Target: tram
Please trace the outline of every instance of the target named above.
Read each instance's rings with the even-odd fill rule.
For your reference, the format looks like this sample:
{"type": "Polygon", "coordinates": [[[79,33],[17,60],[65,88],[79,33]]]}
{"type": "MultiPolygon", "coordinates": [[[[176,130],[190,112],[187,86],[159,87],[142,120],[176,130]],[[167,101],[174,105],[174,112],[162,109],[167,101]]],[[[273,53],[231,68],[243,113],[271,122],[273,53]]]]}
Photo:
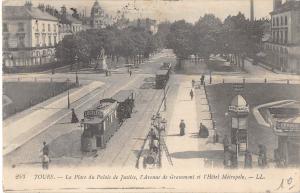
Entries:
{"type": "Polygon", "coordinates": [[[96,151],[100,148],[105,148],[107,143],[114,134],[120,127],[124,120],[131,117],[132,111],[134,107],[134,92],[131,90],[121,90],[115,95],[111,98],[102,99],[94,106],[90,109],[84,112],[84,118],[82,122],[83,128],[83,132],[81,136],[81,151],[86,152],[91,152],[96,151]]]}

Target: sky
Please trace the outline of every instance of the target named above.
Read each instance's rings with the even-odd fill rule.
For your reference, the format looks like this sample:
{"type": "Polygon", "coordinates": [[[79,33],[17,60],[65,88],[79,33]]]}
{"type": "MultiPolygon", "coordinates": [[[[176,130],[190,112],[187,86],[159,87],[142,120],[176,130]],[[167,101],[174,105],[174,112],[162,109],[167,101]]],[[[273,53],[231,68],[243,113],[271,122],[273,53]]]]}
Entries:
{"type": "MultiPolygon", "coordinates": [[[[159,21],[173,21],[183,19],[189,22],[193,23],[206,13],[213,13],[223,21],[228,15],[235,15],[239,12],[243,12],[248,19],[250,15],[250,0],[98,0],[101,7],[110,15],[115,15],[118,10],[122,10],[128,3],[130,9],[125,17],[132,19],[139,17],[147,17],[155,19],[159,21]]],[[[67,6],[67,8],[74,7],[81,11],[86,10],[88,14],[90,14],[90,10],[95,0],[31,0],[31,1],[35,7],[40,3],[49,4],[59,9],[63,5],[67,6]]],[[[273,6],[273,0],[254,0],[254,17],[258,19],[264,17],[270,18],[269,14],[272,10],[273,6]]],[[[23,5],[27,0],[3,0],[3,5],[23,5]]]]}

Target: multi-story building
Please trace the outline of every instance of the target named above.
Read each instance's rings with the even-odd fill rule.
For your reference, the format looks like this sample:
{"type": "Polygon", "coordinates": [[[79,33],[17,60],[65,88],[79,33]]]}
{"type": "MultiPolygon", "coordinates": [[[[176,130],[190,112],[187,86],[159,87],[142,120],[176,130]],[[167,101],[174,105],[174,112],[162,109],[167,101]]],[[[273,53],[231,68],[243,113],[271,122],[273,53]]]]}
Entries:
{"type": "Polygon", "coordinates": [[[264,44],[264,48],[266,55],[265,62],[275,68],[284,72],[300,73],[300,1],[294,0],[288,0],[282,4],[282,0],[274,0],[274,8],[271,13],[271,40],[264,44]]]}
{"type": "Polygon", "coordinates": [[[91,9],[90,23],[92,28],[96,28],[100,29],[113,24],[113,19],[108,15],[107,15],[101,7],[98,1],[99,0],[96,0],[93,5],[91,9]]]}
{"type": "Polygon", "coordinates": [[[23,67],[39,65],[53,62],[55,59],[55,46],[59,40],[59,36],[58,19],[45,12],[44,12],[37,8],[32,7],[32,3],[28,2],[23,6],[3,6],[3,65],[6,67],[23,67]]]}
{"type": "Polygon", "coordinates": [[[67,10],[65,6],[62,6],[61,9],[61,11],[59,19],[59,30],[61,41],[65,35],[71,35],[83,30],[83,28],[82,21],[81,21],[68,13],[67,14],[67,10]]]}

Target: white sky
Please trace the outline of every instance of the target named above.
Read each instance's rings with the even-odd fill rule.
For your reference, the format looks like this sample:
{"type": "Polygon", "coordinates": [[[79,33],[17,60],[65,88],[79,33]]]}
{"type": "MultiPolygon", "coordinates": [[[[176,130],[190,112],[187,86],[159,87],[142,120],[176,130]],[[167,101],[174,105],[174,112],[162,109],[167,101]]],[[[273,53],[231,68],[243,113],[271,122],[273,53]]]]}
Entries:
{"type": "MultiPolygon", "coordinates": [[[[229,15],[234,15],[240,12],[244,13],[247,18],[250,14],[250,0],[177,0],[179,1],[154,0],[98,0],[103,9],[110,15],[114,15],[117,10],[121,10],[126,4],[130,3],[130,7],[133,8],[135,4],[139,11],[130,11],[127,16],[132,19],[140,16],[153,18],[161,21],[168,20],[172,21],[177,20],[184,19],[190,22],[195,22],[206,13],[212,13],[223,20],[225,18],[229,15]]],[[[90,13],[90,9],[95,0],[31,0],[35,7],[40,3],[49,4],[58,8],[65,4],[68,8],[75,7],[79,10],[83,10],[86,9],[88,14],[90,13]]],[[[254,0],[254,8],[255,18],[269,17],[269,12],[272,11],[273,4],[273,0],[254,0]]],[[[23,5],[26,0],[3,0],[3,5],[23,5]]]]}

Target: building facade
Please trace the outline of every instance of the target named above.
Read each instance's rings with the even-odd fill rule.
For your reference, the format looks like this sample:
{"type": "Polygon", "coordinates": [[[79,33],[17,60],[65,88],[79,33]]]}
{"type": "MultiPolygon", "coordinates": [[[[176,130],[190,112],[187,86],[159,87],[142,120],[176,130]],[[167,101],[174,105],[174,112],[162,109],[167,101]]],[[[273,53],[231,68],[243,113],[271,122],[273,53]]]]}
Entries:
{"type": "Polygon", "coordinates": [[[266,54],[265,62],[277,69],[283,72],[288,72],[300,74],[300,1],[292,0],[287,0],[284,4],[279,0],[274,0],[274,9],[271,13],[271,37],[269,41],[264,44],[264,50],[266,54]]]}
{"type": "Polygon", "coordinates": [[[81,21],[68,13],[67,14],[67,10],[65,6],[62,6],[61,8],[61,12],[59,18],[59,29],[60,39],[62,40],[66,35],[70,35],[74,34],[83,30],[83,28],[82,21],[81,21]]]}
{"type": "Polygon", "coordinates": [[[92,28],[97,29],[95,28],[101,29],[113,24],[113,20],[112,17],[105,13],[105,12],[100,5],[98,1],[99,0],[96,0],[93,5],[91,9],[90,23],[91,27],[92,28]]]}
{"type": "Polygon", "coordinates": [[[8,67],[26,67],[39,65],[54,62],[55,60],[55,46],[59,40],[59,26],[58,19],[36,8],[32,7],[32,3],[28,2],[23,6],[3,6],[3,66],[8,67]]]}

